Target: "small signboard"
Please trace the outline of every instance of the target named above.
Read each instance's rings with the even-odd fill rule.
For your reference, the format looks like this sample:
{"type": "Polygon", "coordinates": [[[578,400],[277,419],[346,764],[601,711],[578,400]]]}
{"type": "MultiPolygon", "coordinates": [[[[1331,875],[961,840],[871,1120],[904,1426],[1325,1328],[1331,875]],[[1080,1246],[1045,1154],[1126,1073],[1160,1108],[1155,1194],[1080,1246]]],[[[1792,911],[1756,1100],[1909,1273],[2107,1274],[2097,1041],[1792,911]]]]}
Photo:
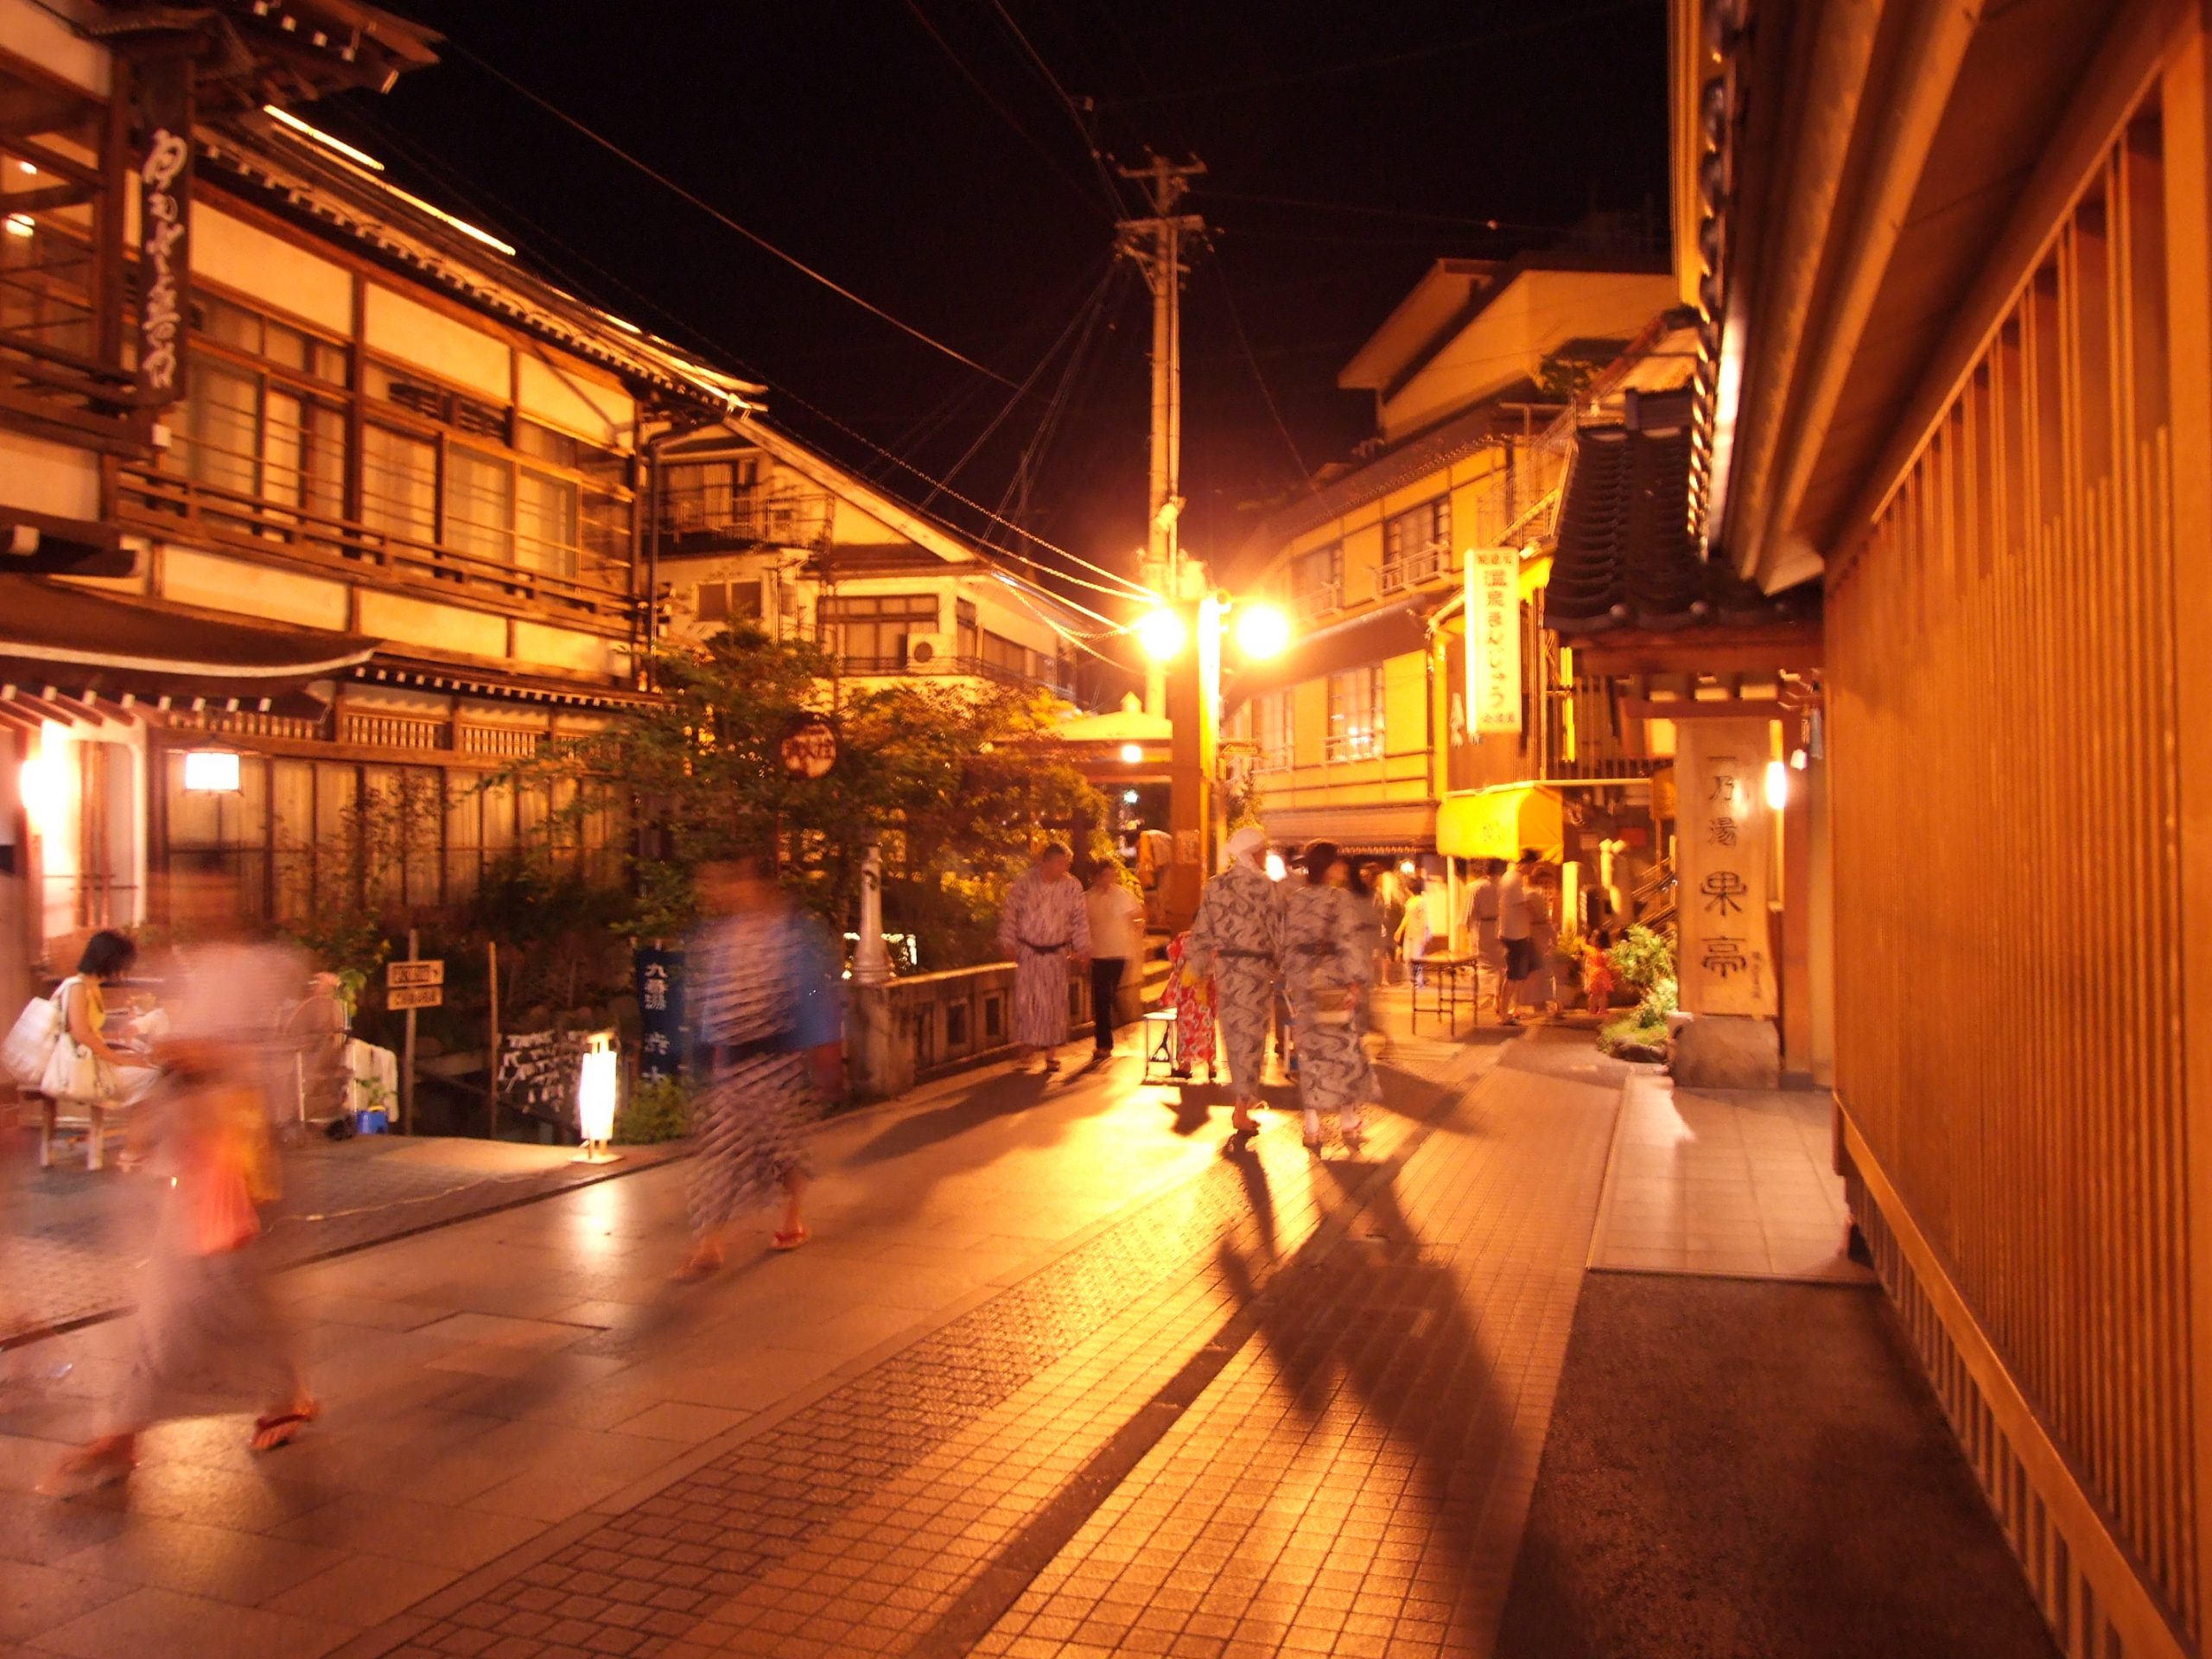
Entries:
{"type": "Polygon", "coordinates": [[[835,727],[827,719],[817,715],[803,715],[793,720],[780,741],[779,754],[785,771],[794,777],[818,780],[833,770],[838,756],[838,741],[835,727]]]}
{"type": "Polygon", "coordinates": [[[420,960],[397,960],[387,963],[387,986],[394,990],[443,985],[445,965],[442,958],[420,960]]]}
{"type": "Polygon", "coordinates": [[[387,1007],[392,1011],[398,1011],[442,1007],[443,1000],[443,987],[434,984],[420,986],[392,986],[387,989],[387,1007]]]}

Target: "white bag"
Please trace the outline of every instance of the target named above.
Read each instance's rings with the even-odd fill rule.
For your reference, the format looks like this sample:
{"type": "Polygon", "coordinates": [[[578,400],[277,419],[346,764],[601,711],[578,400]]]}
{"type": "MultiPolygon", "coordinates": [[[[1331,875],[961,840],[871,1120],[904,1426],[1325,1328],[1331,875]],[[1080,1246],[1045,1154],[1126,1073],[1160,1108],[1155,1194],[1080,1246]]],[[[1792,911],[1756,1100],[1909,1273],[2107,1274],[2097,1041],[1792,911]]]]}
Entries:
{"type": "Polygon", "coordinates": [[[61,1013],[56,1000],[34,997],[26,1005],[0,1048],[0,1073],[21,1086],[36,1088],[41,1084],[61,1029],[61,1013]]]}
{"type": "Polygon", "coordinates": [[[57,1011],[55,1035],[38,1085],[39,1090],[54,1100],[82,1103],[98,1100],[111,1090],[111,1077],[103,1078],[103,1069],[91,1047],[76,1042],[67,1031],[67,997],[71,989],[82,982],[73,977],[59,986],[53,1003],[57,1011]]]}

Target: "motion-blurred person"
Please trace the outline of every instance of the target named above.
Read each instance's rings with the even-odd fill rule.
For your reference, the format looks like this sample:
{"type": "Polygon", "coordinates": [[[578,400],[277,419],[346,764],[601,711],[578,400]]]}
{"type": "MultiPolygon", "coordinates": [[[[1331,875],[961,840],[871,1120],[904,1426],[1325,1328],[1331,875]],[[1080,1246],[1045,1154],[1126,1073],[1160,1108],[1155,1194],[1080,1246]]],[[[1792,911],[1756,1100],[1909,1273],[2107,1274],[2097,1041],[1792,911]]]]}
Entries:
{"type": "Polygon", "coordinates": [[[1521,1002],[1548,1017],[1558,1014],[1557,954],[1559,936],[1560,879],[1556,868],[1546,863],[1537,865],[1529,875],[1529,967],[1516,992],[1521,1002]]]}
{"type": "Polygon", "coordinates": [[[1348,888],[1348,867],[1332,842],[1316,841],[1306,849],[1304,878],[1286,883],[1283,896],[1284,978],[1293,1011],[1300,1058],[1298,1082],[1304,1110],[1305,1142],[1315,1150],[1321,1145],[1321,1114],[1334,1114],[1344,1143],[1356,1149],[1364,1137],[1360,1107],[1375,1096],[1375,1078],[1361,1038],[1363,1021],[1362,1008],[1373,978],[1372,922],[1348,888]]]}
{"type": "Polygon", "coordinates": [[[1508,1027],[1520,1024],[1516,1010],[1520,988],[1533,969],[1529,879],[1539,860],[1535,849],[1524,849],[1516,867],[1503,873],[1498,880],[1499,928],[1503,960],[1497,998],[1497,1011],[1501,1022],[1508,1027]]]}
{"type": "Polygon", "coordinates": [[[1110,1058],[1115,1043],[1116,1006],[1120,987],[1133,963],[1141,963],[1144,953],[1145,911],[1142,900],[1126,883],[1117,865],[1103,861],[1094,873],[1085,899],[1091,951],[1090,973],[1096,1061],[1110,1058]]]}
{"type": "Polygon", "coordinates": [[[272,983],[298,983],[296,955],[281,947],[253,944],[242,938],[238,881],[227,869],[213,865],[178,870],[167,879],[169,920],[182,944],[170,973],[169,1031],[153,1052],[163,1077],[133,1121],[133,1136],[158,1177],[159,1217],[137,1312],[137,1346],[108,1433],[66,1459],[49,1478],[47,1490],[65,1493],[125,1478],[135,1465],[137,1435],[157,1422],[200,1413],[212,1400],[250,1400],[263,1407],[250,1442],[260,1452],[287,1445],[319,1412],[296,1359],[290,1328],[269,1288],[259,1210],[279,1194],[268,1090],[272,983]]]}
{"type": "Polygon", "coordinates": [[[823,1099],[839,1086],[842,1055],[842,1019],[834,957],[825,931],[791,903],[776,885],[769,855],[753,851],[703,865],[697,876],[707,915],[689,949],[687,984],[707,1078],[694,1103],[696,1147],[691,1163],[688,1211],[696,1243],[677,1276],[701,1278],[723,1265],[728,1232],[738,1214],[781,1192],[785,1209],[771,1242],[779,1251],[796,1249],[810,1236],[802,1218],[802,1198],[812,1171],[806,1135],[823,1099]]]}
{"type": "Polygon", "coordinates": [[[1207,882],[1188,936],[1190,958],[1200,972],[1210,974],[1215,984],[1217,1015],[1233,1096],[1232,1125],[1236,1134],[1255,1134],[1260,1127],[1251,1110],[1260,1103],[1266,1049],[1281,968],[1282,921],[1280,892],[1265,868],[1266,841],[1262,830],[1249,825],[1230,834],[1226,843],[1227,868],[1207,882]]]}
{"type": "Polygon", "coordinates": [[[1418,988],[1425,984],[1421,960],[1429,954],[1432,939],[1425,881],[1418,876],[1408,881],[1405,912],[1396,936],[1396,942],[1407,966],[1410,984],[1418,988]]]}
{"type": "Polygon", "coordinates": [[[1213,979],[1189,962],[1188,932],[1176,935],[1168,946],[1169,972],[1161,1002],[1176,1015],[1173,1076],[1179,1078],[1192,1077],[1198,1064],[1204,1063],[1209,1084],[1215,1080],[1216,1039],[1216,995],[1213,979]]]}
{"type": "Polygon", "coordinates": [[[1013,1034],[1020,1062],[1039,1050],[1044,1053],[1043,1072],[1048,1076],[1058,1070],[1058,1049],[1068,1040],[1068,962],[1088,963],[1091,955],[1090,929],[1084,888],[1069,873],[1073,856],[1067,847],[1056,842],[1044,848],[1032,869],[1009,887],[999,924],[999,945],[1016,964],[1013,1034]]]}
{"type": "Polygon", "coordinates": [[[1363,867],[1367,887],[1377,912],[1380,933],[1376,981],[1379,985],[1396,981],[1396,941],[1406,908],[1404,887],[1398,873],[1384,861],[1370,861],[1363,867]]]}
{"type": "Polygon", "coordinates": [[[296,1054],[301,1116],[309,1122],[331,1122],[345,1116],[352,1080],[346,1066],[347,1018],[337,975],[323,972],[310,976],[308,995],[288,1014],[283,1027],[296,1054]]]}
{"type": "MultiPolygon", "coordinates": [[[[1470,946],[1478,961],[1478,986],[1480,974],[1486,972],[1503,982],[1505,969],[1505,953],[1501,933],[1501,883],[1508,868],[1505,861],[1497,857],[1474,861],[1474,868],[1479,874],[1470,894],[1467,920],[1470,946]]],[[[1479,1013],[1479,993],[1478,989],[1478,1017],[1479,1013]]]]}

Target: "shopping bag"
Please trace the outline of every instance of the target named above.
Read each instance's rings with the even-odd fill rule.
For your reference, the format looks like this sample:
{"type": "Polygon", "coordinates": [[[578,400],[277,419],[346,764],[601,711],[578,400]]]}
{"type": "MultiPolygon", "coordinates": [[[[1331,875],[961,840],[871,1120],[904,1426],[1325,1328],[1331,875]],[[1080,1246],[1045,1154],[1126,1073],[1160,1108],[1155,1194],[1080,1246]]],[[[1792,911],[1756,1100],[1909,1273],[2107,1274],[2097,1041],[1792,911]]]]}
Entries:
{"type": "Polygon", "coordinates": [[[25,1006],[0,1048],[0,1073],[21,1086],[35,1088],[41,1083],[61,1027],[60,1008],[55,1000],[34,997],[25,1006]]]}
{"type": "Polygon", "coordinates": [[[103,1093],[99,1064],[91,1047],[77,1043],[66,1032],[56,1034],[38,1085],[39,1091],[57,1101],[88,1102],[99,1098],[103,1093]]]}

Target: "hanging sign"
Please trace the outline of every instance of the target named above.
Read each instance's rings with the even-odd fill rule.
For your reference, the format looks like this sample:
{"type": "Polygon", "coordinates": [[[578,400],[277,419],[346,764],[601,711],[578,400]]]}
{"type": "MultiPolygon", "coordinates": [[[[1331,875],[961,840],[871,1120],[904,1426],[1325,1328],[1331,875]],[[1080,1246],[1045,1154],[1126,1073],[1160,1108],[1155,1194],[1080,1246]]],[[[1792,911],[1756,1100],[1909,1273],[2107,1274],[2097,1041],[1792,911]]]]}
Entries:
{"type": "Polygon", "coordinates": [[[827,775],[834,768],[838,754],[838,740],[835,727],[826,718],[817,715],[799,715],[790,722],[779,746],[779,754],[785,771],[793,777],[816,780],[827,775]]]}
{"type": "Polygon", "coordinates": [[[393,1011],[442,1007],[443,1002],[444,962],[441,959],[393,960],[386,963],[387,1008],[393,1011]]]}
{"type": "Polygon", "coordinates": [[[1522,633],[1518,582],[1520,559],[1517,550],[1510,547],[1470,548],[1466,560],[1465,609],[1467,630],[1465,701],[1478,736],[1522,734],[1522,633]]]}
{"type": "Polygon", "coordinates": [[[498,1098],[513,1110],[539,1119],[573,1128],[576,1121],[577,1079],[589,1038],[586,1033],[549,1032],[503,1034],[497,1059],[495,1082],[498,1098]]]}
{"type": "Polygon", "coordinates": [[[1764,797],[1764,781],[1771,744],[1766,720],[1684,721],[1679,725],[1675,772],[1677,795],[1676,849],[1680,931],[1678,978],[1681,1007],[1692,1014],[1772,1018],[1778,1008],[1770,932],[1770,877],[1774,813],[1764,797]]]}
{"type": "Polygon", "coordinates": [[[683,1033],[684,1014],[683,950],[652,945],[634,951],[635,984],[640,1014],[639,1077],[646,1081],[677,1074],[683,1056],[683,1033]]]}
{"type": "Polygon", "coordinates": [[[186,391],[184,342],[189,289],[192,178],[193,64],[187,57],[171,56],[149,60],[133,75],[139,127],[136,160],[140,179],[140,245],[137,368],[139,397],[150,408],[181,401],[186,391]]]}

